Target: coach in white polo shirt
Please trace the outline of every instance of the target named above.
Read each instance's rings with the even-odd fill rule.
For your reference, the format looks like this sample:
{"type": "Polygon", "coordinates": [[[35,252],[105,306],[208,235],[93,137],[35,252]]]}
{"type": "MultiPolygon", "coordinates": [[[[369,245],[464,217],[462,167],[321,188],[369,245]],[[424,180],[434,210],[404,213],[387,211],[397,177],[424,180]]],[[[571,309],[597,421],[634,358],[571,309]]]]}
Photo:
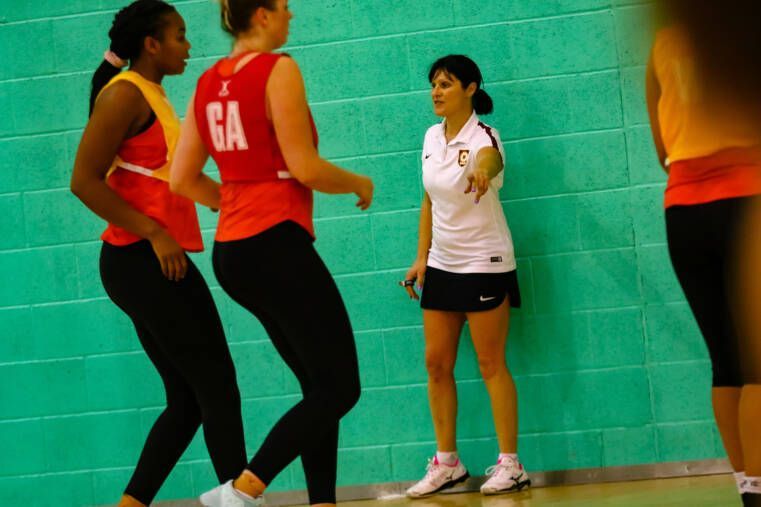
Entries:
{"type": "Polygon", "coordinates": [[[518,491],[529,486],[530,481],[517,456],[517,396],[513,380],[505,362],[510,307],[521,306],[512,241],[498,193],[504,178],[504,149],[496,131],[479,120],[478,114],[489,114],[493,108],[492,100],[483,89],[480,70],[472,60],[462,55],[450,55],[435,61],[429,72],[434,112],[445,120],[426,131],[422,154],[423,179],[425,195],[421,208],[417,259],[402,282],[411,297],[418,300],[414,285],[422,288],[422,298],[429,400],[438,449],[424,477],[406,492],[409,497],[431,496],[470,477],[457,452],[455,426],[457,411],[456,385],[453,373],[462,326],[467,319],[481,370],[490,398],[499,448],[498,462],[485,473],[491,477],[481,486],[481,493],[489,495],[518,491]]]}
{"type": "MultiPolygon", "coordinates": [[[[428,266],[452,273],[506,273],[516,269],[511,237],[498,195],[504,179],[503,165],[504,151],[497,132],[480,121],[474,110],[467,121],[454,138],[447,142],[445,131],[445,122],[433,126],[427,131],[424,142],[422,166],[424,187],[432,203],[432,240],[428,256],[428,266]],[[469,180],[476,170],[479,154],[490,163],[498,174],[483,182],[486,192],[478,193],[478,182],[472,185],[469,180]],[[470,189],[476,191],[477,195],[471,195],[470,189]]],[[[486,293],[480,294],[476,300],[459,302],[470,310],[481,310],[498,306],[503,297],[486,288],[486,293]]]]}

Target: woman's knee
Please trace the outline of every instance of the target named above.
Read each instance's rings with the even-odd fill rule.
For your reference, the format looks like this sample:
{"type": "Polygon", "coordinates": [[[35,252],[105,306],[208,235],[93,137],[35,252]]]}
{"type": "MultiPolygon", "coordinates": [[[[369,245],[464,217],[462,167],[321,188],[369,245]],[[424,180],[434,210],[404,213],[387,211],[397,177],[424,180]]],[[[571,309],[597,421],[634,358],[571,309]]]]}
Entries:
{"type": "Polygon", "coordinates": [[[167,405],[166,411],[180,418],[189,426],[191,425],[200,426],[202,419],[202,412],[198,401],[193,391],[185,386],[181,388],[167,389],[166,393],[167,405]]]}
{"type": "Polygon", "coordinates": [[[195,392],[197,401],[203,414],[205,415],[217,413],[241,412],[241,394],[236,380],[233,375],[232,377],[223,382],[204,384],[195,386],[195,392]]]}
{"type": "Polygon", "coordinates": [[[341,418],[345,415],[356,405],[360,398],[361,390],[359,381],[342,384],[325,384],[321,387],[316,388],[305,394],[305,400],[310,400],[314,403],[323,408],[330,417],[337,420],[341,418]]]}
{"type": "Polygon", "coordinates": [[[507,372],[506,362],[502,355],[493,354],[478,356],[479,369],[484,380],[489,380],[503,373],[507,372]]]}
{"type": "Polygon", "coordinates": [[[430,381],[436,382],[451,378],[453,377],[456,357],[452,357],[443,354],[427,353],[426,355],[425,362],[428,375],[430,381]]]}
{"type": "Polygon", "coordinates": [[[347,413],[358,403],[361,395],[361,387],[359,378],[358,376],[338,386],[335,397],[337,401],[336,408],[340,418],[342,417],[347,413]]]}

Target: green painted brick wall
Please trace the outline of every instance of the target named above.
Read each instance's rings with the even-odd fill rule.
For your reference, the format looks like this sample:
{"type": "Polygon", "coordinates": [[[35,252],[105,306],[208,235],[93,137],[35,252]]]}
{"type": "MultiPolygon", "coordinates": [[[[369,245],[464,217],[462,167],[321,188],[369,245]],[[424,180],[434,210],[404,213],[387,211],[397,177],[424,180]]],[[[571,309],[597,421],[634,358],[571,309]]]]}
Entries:
{"type": "MultiPolygon", "coordinates": [[[[421,189],[418,152],[424,131],[432,123],[425,74],[430,61],[447,52],[465,52],[479,61],[498,111],[486,120],[499,128],[507,149],[507,181],[500,195],[515,237],[524,307],[513,314],[508,357],[520,391],[521,455],[529,469],[538,471],[712,458],[724,455],[711,416],[708,388],[710,376],[706,352],[670,267],[665,243],[661,200],[664,178],[653,155],[643,98],[643,78],[649,28],[646,2],[625,0],[291,0],[296,16],[289,50],[303,68],[325,156],[376,180],[376,201],[367,214],[355,210],[352,196],[316,196],[317,244],[344,295],[356,333],[363,384],[362,401],[341,425],[340,485],[409,480],[418,477],[435,444],[426,399],[421,313],[395,285],[413,259],[421,189]]],[[[97,271],[98,235],[103,225],[67,192],[68,177],[85,118],[90,74],[99,62],[112,14],[125,0],[0,1],[0,342],[0,502],[4,505],[100,505],[114,500],[127,480],[144,438],[163,401],[159,380],[139,346],[128,321],[103,294],[97,271]],[[42,475],[48,482],[44,491],[35,486],[42,475]]],[[[298,384],[276,355],[260,324],[216,287],[208,252],[194,256],[213,289],[238,368],[249,452],[253,452],[272,423],[298,399],[298,384]]],[[[497,448],[485,390],[466,328],[457,365],[460,397],[459,438],[465,462],[477,473],[492,463],[497,448]]],[[[217,6],[209,0],[174,1],[188,23],[193,57],[186,74],[165,83],[178,110],[183,111],[198,74],[230,47],[217,25],[217,6]]],[[[215,479],[199,434],[162,491],[161,498],[191,497],[212,485],[215,479]]],[[[304,478],[296,462],[272,485],[275,490],[303,489],[304,478]]],[[[201,209],[201,222],[209,245],[217,216],[201,209]]]]}

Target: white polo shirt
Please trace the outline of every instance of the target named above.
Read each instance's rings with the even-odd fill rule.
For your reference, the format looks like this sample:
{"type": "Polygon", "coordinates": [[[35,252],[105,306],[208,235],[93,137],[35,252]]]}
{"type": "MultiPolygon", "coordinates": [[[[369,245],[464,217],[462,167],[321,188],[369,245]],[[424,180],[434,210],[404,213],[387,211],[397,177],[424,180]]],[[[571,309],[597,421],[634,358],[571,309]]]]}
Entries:
{"type": "Polygon", "coordinates": [[[475,193],[465,194],[468,183],[466,175],[475,166],[478,151],[486,147],[497,148],[505,161],[504,150],[497,131],[481,122],[474,112],[455,138],[446,143],[444,122],[434,125],[426,131],[422,156],[423,185],[432,202],[432,243],[427,264],[435,268],[455,273],[498,273],[516,270],[516,265],[511,236],[499,198],[499,191],[503,184],[504,170],[490,181],[489,189],[476,205],[475,193]]]}

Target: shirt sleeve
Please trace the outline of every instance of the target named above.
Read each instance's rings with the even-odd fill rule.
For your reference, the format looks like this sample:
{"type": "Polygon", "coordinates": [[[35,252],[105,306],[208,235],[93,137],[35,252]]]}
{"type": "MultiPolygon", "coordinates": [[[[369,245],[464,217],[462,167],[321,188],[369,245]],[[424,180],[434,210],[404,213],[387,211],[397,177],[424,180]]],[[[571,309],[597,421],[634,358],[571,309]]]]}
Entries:
{"type": "Polygon", "coordinates": [[[502,158],[503,170],[491,180],[491,185],[498,190],[503,187],[506,158],[504,148],[497,130],[484,124],[479,124],[480,132],[473,138],[471,148],[476,157],[482,148],[496,148],[499,152],[502,158]]]}

